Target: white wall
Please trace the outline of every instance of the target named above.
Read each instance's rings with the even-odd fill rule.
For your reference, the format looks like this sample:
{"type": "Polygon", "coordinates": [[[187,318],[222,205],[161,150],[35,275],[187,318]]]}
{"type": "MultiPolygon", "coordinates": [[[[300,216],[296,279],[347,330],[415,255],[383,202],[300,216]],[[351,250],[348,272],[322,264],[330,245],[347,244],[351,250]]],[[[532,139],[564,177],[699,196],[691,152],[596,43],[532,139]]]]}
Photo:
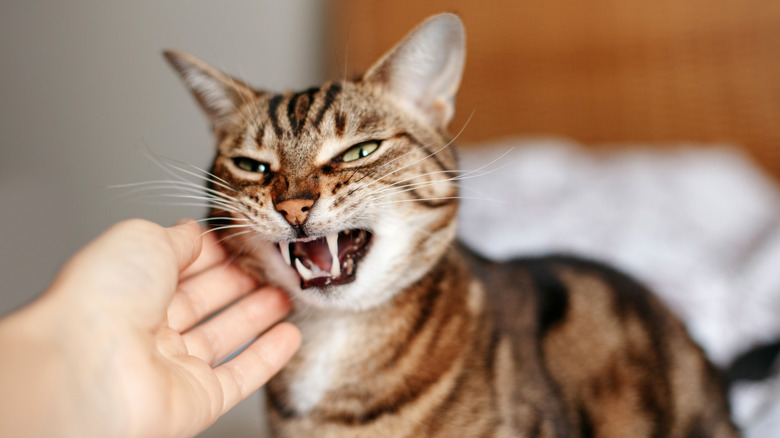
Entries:
{"type": "MultiPolygon", "coordinates": [[[[316,0],[272,0],[218,1],[198,0],[132,1],[70,0],[65,2],[8,0],[0,4],[0,229],[0,316],[18,307],[43,291],[66,258],[111,224],[125,218],[144,217],[168,225],[183,216],[203,216],[200,208],[160,207],[120,197],[122,191],[107,189],[112,185],[159,179],[165,175],[142,154],[145,148],[205,168],[212,156],[212,142],[207,123],[189,94],[161,57],[163,48],[189,52],[260,87],[275,90],[305,87],[321,82],[324,56],[331,52],[322,48],[323,2],[316,0]]],[[[251,436],[236,419],[213,436],[251,436]]]]}

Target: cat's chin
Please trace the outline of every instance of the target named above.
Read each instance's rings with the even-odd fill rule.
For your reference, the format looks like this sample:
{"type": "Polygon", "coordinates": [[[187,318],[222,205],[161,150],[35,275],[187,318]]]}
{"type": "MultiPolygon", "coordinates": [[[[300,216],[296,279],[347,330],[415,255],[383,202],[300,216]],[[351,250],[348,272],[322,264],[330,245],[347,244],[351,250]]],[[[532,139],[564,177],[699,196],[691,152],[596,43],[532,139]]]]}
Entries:
{"type": "Polygon", "coordinates": [[[276,243],[283,260],[298,274],[301,289],[318,288],[326,290],[333,286],[348,284],[355,280],[360,260],[364,257],[370,248],[372,237],[372,233],[366,230],[357,229],[353,230],[345,230],[335,233],[318,237],[311,237],[276,243]]]}

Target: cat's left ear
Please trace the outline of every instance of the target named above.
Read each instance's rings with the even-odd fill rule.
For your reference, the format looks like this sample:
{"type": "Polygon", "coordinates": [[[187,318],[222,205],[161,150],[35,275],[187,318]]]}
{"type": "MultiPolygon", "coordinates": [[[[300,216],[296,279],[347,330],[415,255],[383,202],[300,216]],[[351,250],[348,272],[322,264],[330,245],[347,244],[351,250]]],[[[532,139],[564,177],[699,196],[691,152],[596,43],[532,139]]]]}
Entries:
{"type": "Polygon", "coordinates": [[[437,129],[444,130],[454,114],[455,97],[460,83],[465,59],[465,32],[461,21],[455,14],[445,13],[431,17],[414,29],[411,33],[370,68],[363,78],[364,83],[381,86],[404,105],[409,105],[422,114],[437,129]]]}
{"type": "Polygon", "coordinates": [[[193,94],[214,126],[219,127],[223,126],[240,108],[254,99],[254,93],[250,87],[235,79],[218,71],[197,58],[181,52],[167,51],[163,54],[181,77],[187,87],[193,94]]]}

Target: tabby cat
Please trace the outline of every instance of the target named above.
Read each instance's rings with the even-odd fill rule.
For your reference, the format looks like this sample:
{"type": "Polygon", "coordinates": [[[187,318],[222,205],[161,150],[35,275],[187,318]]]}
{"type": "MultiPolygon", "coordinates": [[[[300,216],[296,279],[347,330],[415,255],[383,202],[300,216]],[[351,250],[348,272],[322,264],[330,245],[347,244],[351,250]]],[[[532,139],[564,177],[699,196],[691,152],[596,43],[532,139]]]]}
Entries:
{"type": "Polygon", "coordinates": [[[168,51],[166,55],[211,120],[219,149],[212,170],[213,215],[220,217],[225,244],[252,273],[287,290],[295,298],[296,312],[292,317],[304,334],[302,350],[266,387],[273,435],[284,437],[474,437],[478,436],[603,437],[737,437],[717,374],[677,320],[637,283],[608,267],[569,257],[532,258],[500,264],[481,259],[454,242],[458,196],[456,159],[447,132],[464,63],[464,32],[460,19],[448,13],[426,20],[357,80],[333,82],[303,91],[278,94],[258,91],[188,55],[168,51]]]}

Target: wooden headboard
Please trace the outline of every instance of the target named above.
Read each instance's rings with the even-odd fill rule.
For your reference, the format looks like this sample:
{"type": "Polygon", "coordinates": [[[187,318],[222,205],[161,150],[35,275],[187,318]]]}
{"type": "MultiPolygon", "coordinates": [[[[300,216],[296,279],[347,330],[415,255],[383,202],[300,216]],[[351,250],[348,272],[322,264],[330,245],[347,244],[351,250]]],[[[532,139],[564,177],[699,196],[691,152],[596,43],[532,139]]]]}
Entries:
{"type": "Polygon", "coordinates": [[[458,13],[467,29],[467,65],[458,99],[458,113],[450,130],[457,132],[471,113],[475,114],[460,138],[471,142],[511,135],[553,134],[567,136],[587,144],[703,142],[728,142],[742,147],[775,176],[780,176],[780,0],[484,0],[478,1],[456,0],[332,0],[330,4],[330,45],[334,51],[333,75],[361,72],[427,16],[445,11],[458,13]]]}

